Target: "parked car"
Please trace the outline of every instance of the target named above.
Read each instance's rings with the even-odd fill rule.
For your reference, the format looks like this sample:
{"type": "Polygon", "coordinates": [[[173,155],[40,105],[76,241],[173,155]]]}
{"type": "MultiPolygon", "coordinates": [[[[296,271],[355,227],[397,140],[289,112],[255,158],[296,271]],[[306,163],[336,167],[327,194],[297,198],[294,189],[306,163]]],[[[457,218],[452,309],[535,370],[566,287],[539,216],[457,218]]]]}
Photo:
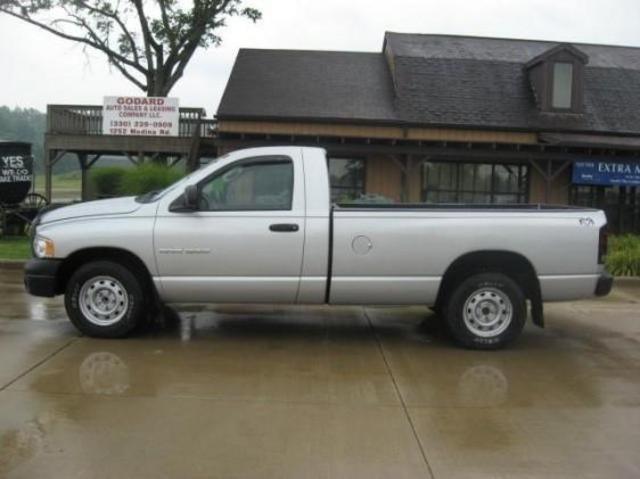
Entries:
{"type": "Polygon", "coordinates": [[[453,337],[465,347],[490,349],[502,346],[518,337],[527,317],[528,300],[533,322],[543,327],[543,301],[571,300],[609,294],[613,279],[602,268],[606,247],[606,218],[602,211],[582,208],[522,205],[406,205],[359,203],[331,205],[326,153],[321,148],[271,147],[236,151],[195,172],[166,189],[140,196],[87,202],[49,211],[37,217],[33,242],[34,258],[26,264],[25,283],[30,294],[41,296],[64,294],[67,312],[74,325],[87,336],[124,337],[145,319],[147,311],[160,304],[218,302],[354,305],[398,305],[421,304],[432,306],[444,319],[453,337]]]}

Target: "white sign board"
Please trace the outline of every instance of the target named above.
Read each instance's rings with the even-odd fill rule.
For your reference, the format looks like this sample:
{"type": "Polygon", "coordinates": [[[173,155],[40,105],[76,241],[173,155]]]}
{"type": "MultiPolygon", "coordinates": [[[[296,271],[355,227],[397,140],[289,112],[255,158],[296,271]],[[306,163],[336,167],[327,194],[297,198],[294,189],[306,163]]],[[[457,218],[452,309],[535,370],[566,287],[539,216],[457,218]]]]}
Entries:
{"type": "Polygon", "coordinates": [[[152,97],[106,96],[103,103],[103,123],[102,130],[104,135],[149,136],[179,136],[179,103],[178,98],[152,97]]]}

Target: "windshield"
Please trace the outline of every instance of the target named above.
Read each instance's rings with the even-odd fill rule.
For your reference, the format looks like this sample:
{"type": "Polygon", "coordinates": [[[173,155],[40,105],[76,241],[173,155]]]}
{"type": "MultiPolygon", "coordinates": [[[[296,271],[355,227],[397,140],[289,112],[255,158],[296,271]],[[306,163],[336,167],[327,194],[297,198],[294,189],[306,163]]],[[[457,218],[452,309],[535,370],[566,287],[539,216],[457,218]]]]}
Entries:
{"type": "MultiPolygon", "coordinates": [[[[179,188],[183,185],[189,182],[191,178],[201,171],[199,169],[190,173],[174,183],[162,190],[154,190],[139,196],[134,199],[140,203],[150,203],[158,200],[167,194],[179,188]]],[[[223,158],[228,155],[224,155],[209,162],[209,164],[212,164],[223,158]]]]}

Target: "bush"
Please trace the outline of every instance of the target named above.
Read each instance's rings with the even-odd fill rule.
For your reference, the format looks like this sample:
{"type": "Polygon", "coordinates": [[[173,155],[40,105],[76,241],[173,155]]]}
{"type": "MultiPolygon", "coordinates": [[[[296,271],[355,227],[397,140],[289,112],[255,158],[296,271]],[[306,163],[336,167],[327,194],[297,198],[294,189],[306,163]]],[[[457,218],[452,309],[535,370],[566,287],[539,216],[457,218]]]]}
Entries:
{"type": "Polygon", "coordinates": [[[118,192],[123,195],[138,195],[150,192],[150,191],[163,189],[178,180],[185,174],[178,169],[170,168],[164,165],[149,163],[145,163],[133,168],[127,169],[121,179],[120,186],[118,192]]]}
{"type": "Polygon", "coordinates": [[[640,276],[640,236],[627,234],[629,235],[613,236],[609,237],[609,251],[606,258],[606,266],[608,271],[612,274],[618,276],[640,276]]]}
{"type": "Polygon", "coordinates": [[[94,189],[96,196],[101,197],[118,196],[122,179],[127,170],[120,167],[103,167],[92,170],[90,174],[90,182],[94,189]]]}
{"type": "Polygon", "coordinates": [[[94,192],[97,197],[105,197],[139,195],[155,190],[163,189],[181,178],[184,174],[178,169],[173,169],[163,165],[151,163],[146,163],[132,168],[116,167],[118,166],[97,168],[91,171],[90,182],[94,192]]]}

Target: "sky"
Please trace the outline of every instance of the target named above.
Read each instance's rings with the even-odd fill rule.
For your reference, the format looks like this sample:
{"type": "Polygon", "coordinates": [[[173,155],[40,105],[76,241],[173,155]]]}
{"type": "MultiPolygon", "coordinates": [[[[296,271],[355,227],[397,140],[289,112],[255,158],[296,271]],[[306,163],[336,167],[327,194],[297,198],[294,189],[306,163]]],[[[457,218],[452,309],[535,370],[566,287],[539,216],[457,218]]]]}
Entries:
{"type": "MultiPolygon", "coordinates": [[[[263,18],[256,25],[245,19],[233,18],[221,32],[223,39],[222,46],[197,51],[179,84],[172,90],[171,95],[179,98],[181,107],[204,107],[211,118],[215,113],[239,48],[315,49],[353,51],[380,51],[385,31],[471,35],[549,40],[563,42],[599,43],[619,45],[640,46],[640,2],[633,0],[379,0],[245,0],[245,5],[256,7],[263,12],[263,18]]],[[[47,104],[101,104],[105,95],[134,95],[142,93],[115,70],[109,68],[103,55],[86,51],[81,46],[54,36],[6,15],[0,14],[0,105],[30,107],[44,111],[47,104]]]]}

